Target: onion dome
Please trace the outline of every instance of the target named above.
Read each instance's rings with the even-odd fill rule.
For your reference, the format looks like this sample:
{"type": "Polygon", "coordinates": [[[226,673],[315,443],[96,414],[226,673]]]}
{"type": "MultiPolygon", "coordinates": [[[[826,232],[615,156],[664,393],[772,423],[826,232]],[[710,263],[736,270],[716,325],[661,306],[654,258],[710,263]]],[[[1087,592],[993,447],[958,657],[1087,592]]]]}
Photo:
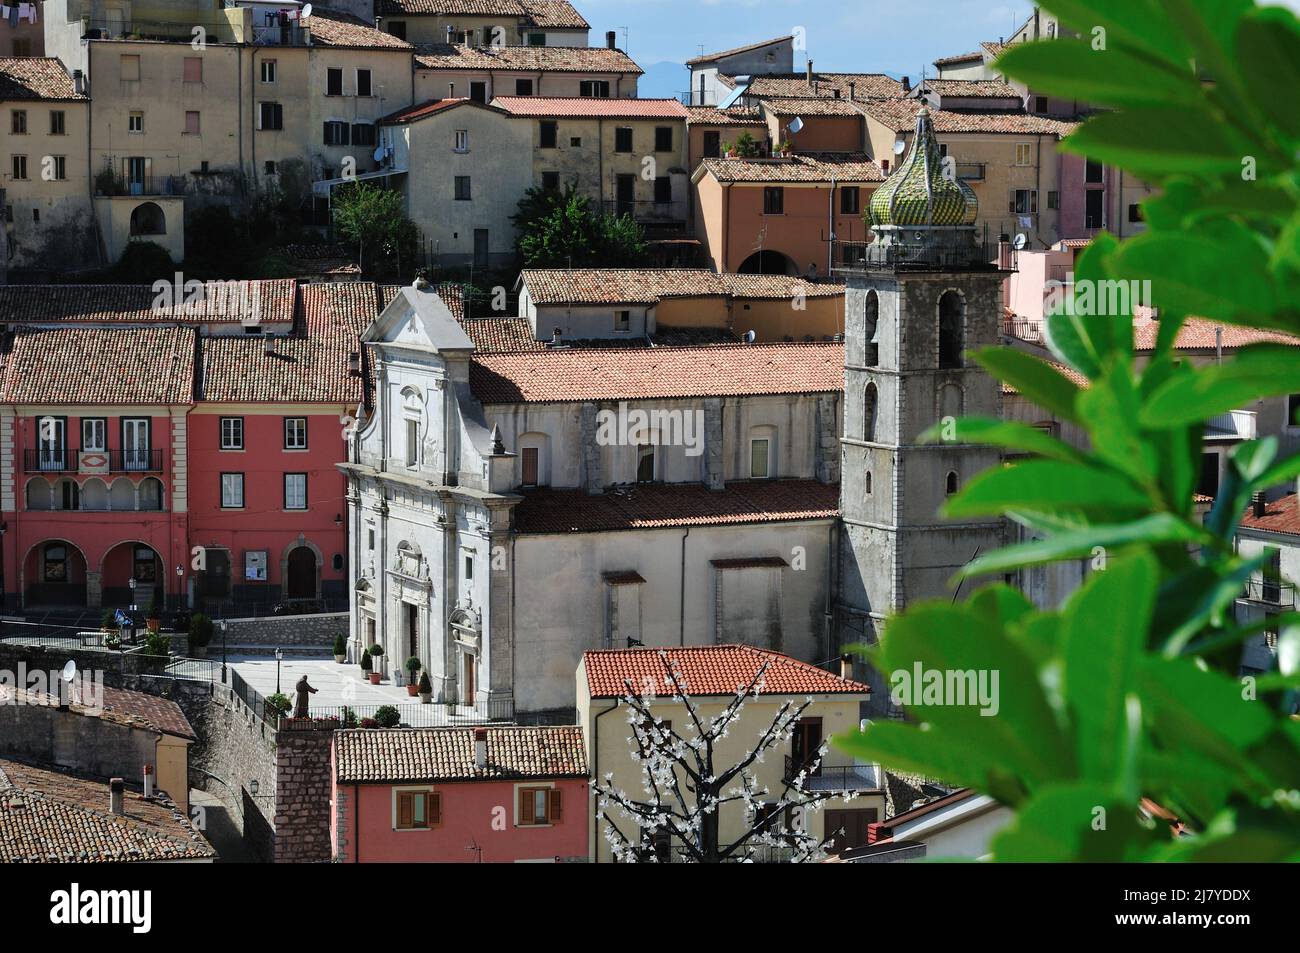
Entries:
{"type": "Polygon", "coordinates": [[[907,157],[874,193],[869,205],[872,224],[908,228],[930,226],[972,226],[977,219],[978,201],[973,189],[954,175],[945,176],[944,161],[934,131],[928,107],[922,106],[917,114],[915,134],[907,157]]]}

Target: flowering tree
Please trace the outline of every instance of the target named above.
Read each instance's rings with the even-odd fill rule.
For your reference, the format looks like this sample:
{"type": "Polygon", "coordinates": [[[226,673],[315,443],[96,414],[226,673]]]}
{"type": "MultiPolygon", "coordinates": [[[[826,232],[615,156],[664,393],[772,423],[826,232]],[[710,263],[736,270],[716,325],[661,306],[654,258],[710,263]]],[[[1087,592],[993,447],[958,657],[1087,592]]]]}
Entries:
{"type": "Polygon", "coordinates": [[[658,680],[650,679],[639,691],[628,679],[622,700],[627,706],[632,759],[639,764],[644,795],[638,798],[615,786],[613,771],[592,782],[598,798],[598,814],[605,822],[604,835],[618,861],[655,863],[654,838],[668,836],[689,863],[752,862],[764,846],[790,849],[792,863],[820,859],[832,834],[821,840],[807,829],[806,818],[834,796],[850,801],[852,792],[804,790],[805,781],[818,767],[828,746],[824,743],[794,777],[784,779],[778,797],[757,779],[754,770],[777,745],[789,740],[801,715],[812,700],[786,700],[736,764],[720,768],[714,765],[719,745],[742,715],[747,701],[761,695],[769,663],[764,663],[747,685],[740,687],[715,717],[702,713],[699,702],[690,696],[684,676],[664,651],[659,653],[671,699],[683,708],[688,718],[680,728],[654,715],[651,707],[661,700],[658,680]],[[743,804],[746,821],[738,837],[721,843],[720,815],[727,804],[743,804]],[[627,835],[615,824],[615,817],[631,820],[635,830],[627,835]]]}

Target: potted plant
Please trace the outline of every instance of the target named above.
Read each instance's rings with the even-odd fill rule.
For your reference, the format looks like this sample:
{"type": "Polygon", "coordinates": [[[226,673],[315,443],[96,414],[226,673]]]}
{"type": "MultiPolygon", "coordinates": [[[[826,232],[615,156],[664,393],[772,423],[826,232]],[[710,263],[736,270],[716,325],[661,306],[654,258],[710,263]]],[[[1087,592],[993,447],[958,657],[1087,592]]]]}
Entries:
{"type": "Polygon", "coordinates": [[[418,694],[417,673],[422,669],[422,664],[418,657],[412,656],[406,660],[405,667],[409,675],[409,680],[406,686],[408,692],[408,696],[413,697],[418,694]]]}
{"type": "MultiPolygon", "coordinates": [[[[373,644],[369,649],[372,661],[372,669],[375,667],[375,661],[383,656],[384,652],[383,647],[378,644],[373,644]]],[[[381,671],[371,671],[369,675],[370,684],[379,685],[382,674],[381,671]]]]}
{"type": "Polygon", "coordinates": [[[333,653],[336,663],[341,664],[346,660],[346,644],[343,634],[338,634],[335,638],[333,646],[333,653]]]}
{"type": "Polygon", "coordinates": [[[786,138],[778,147],[778,155],[782,157],[787,157],[790,153],[792,148],[790,140],[786,138]]]}
{"type": "Polygon", "coordinates": [[[189,628],[189,650],[192,656],[198,658],[204,658],[207,654],[207,647],[213,635],[214,629],[214,624],[210,618],[202,613],[196,613],[190,617],[189,628]]]}
{"type": "Polygon", "coordinates": [[[101,618],[101,628],[105,633],[117,631],[116,614],[113,609],[104,609],[101,618]]]}
{"type": "Polygon", "coordinates": [[[274,693],[265,699],[265,705],[267,710],[278,717],[286,717],[291,710],[292,704],[288,696],[282,693],[274,693]]]}
{"type": "Polygon", "coordinates": [[[418,689],[418,693],[422,704],[431,704],[432,698],[432,685],[427,671],[422,671],[419,678],[418,689]]]}
{"type": "Polygon", "coordinates": [[[103,637],[102,643],[104,647],[110,650],[118,650],[121,646],[121,638],[114,630],[106,633],[103,637]]]}
{"type": "Polygon", "coordinates": [[[372,659],[369,649],[366,649],[363,653],[361,658],[360,665],[363,680],[372,680],[372,684],[378,684],[378,678],[372,678],[372,670],[373,666],[372,659]]]}
{"type": "Polygon", "coordinates": [[[152,596],[150,608],[146,618],[147,627],[149,632],[155,633],[160,631],[162,607],[160,594],[157,587],[155,587],[152,596]]]}
{"type": "Polygon", "coordinates": [[[383,705],[376,709],[374,718],[380,728],[393,728],[398,727],[401,721],[401,717],[397,708],[391,705],[383,705]]]}
{"type": "Polygon", "coordinates": [[[349,706],[342,707],[342,727],[351,729],[358,727],[358,720],[355,711],[349,706]]]}
{"type": "Polygon", "coordinates": [[[380,726],[376,719],[371,717],[366,717],[361,719],[360,723],[360,727],[364,729],[378,729],[380,726]]]}

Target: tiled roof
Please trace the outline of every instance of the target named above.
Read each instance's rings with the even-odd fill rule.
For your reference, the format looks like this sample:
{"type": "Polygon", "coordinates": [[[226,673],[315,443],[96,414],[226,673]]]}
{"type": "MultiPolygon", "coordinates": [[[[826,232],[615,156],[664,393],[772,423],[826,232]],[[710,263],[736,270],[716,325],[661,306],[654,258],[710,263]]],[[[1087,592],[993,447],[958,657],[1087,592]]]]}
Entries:
{"type": "Polygon", "coordinates": [[[863,153],[804,153],[783,159],[711,158],[704,159],[701,165],[720,182],[748,182],[777,184],[791,182],[880,183],[886,178],[878,165],[863,153]]]}
{"type": "MultiPolygon", "coordinates": [[[[1091,384],[1087,377],[1068,365],[1054,361],[1046,361],[1054,370],[1081,388],[1086,388],[1091,384]]],[[[1014,395],[1020,393],[1014,386],[1006,382],[1000,382],[1000,390],[1003,395],[1014,395]]]]}
{"type": "MultiPolygon", "coordinates": [[[[1034,134],[1068,135],[1077,128],[1079,123],[1008,110],[982,112],[961,110],[931,109],[930,114],[935,132],[940,134],[951,133],[1034,134]]],[[[919,103],[912,99],[879,99],[863,103],[862,107],[868,115],[898,133],[914,129],[919,103]]]]}
{"type": "Polygon", "coordinates": [[[758,50],[769,46],[794,40],[792,34],[721,51],[702,55],[688,59],[684,65],[688,66],[713,62],[719,59],[747,52],[758,50]]]}
{"type": "Polygon", "coordinates": [[[1267,504],[1264,515],[1257,518],[1249,508],[1241,519],[1240,524],[1243,528],[1289,535],[1300,535],[1300,505],[1296,494],[1292,493],[1267,504]]]}
{"type": "Polygon", "coordinates": [[[567,0],[377,0],[376,13],[382,16],[437,15],[516,18],[535,27],[557,29],[589,29],[590,25],[567,0]]]}
{"type": "Polygon", "coordinates": [[[815,86],[808,83],[806,72],[786,74],[766,74],[754,76],[749,84],[745,95],[752,98],[835,98],[837,91],[840,98],[848,99],[850,95],[849,85],[853,84],[853,98],[858,100],[880,97],[896,97],[902,95],[904,91],[900,82],[880,73],[813,73],[815,86]]]}
{"type": "Polygon", "coordinates": [[[502,108],[514,115],[523,117],[661,119],[685,119],[688,115],[687,108],[675,99],[605,98],[594,97],[495,97],[491,104],[502,108]]]}
{"type": "Polygon", "coordinates": [[[722,293],[724,288],[719,275],[704,269],[525,269],[520,276],[531,298],[537,304],[615,303],[638,304],[653,304],[665,296],[704,296],[722,293]]]}
{"type": "Polygon", "coordinates": [[[63,323],[134,325],[163,324],[241,323],[247,316],[245,302],[253,302],[261,324],[293,324],[295,314],[296,282],[290,279],[240,281],[207,284],[201,300],[190,306],[188,292],[181,308],[171,307],[169,298],[155,308],[161,296],[148,285],[0,285],[0,324],[53,325],[63,323]],[[221,289],[242,289],[223,294],[221,289]]]}
{"type": "Polygon", "coordinates": [[[59,59],[53,58],[22,57],[2,57],[0,61],[0,101],[35,100],[88,100],[85,95],[76,93],[70,76],[59,59]]]}
{"type": "Polygon", "coordinates": [[[594,698],[614,698],[626,695],[630,688],[639,695],[648,694],[652,684],[655,694],[671,697],[675,686],[667,677],[664,655],[690,696],[731,695],[748,687],[765,665],[761,689],[762,695],[867,694],[872,690],[866,684],[846,679],[784,654],[747,645],[722,644],[718,645],[590,651],[583,653],[588,692],[594,698]]]}
{"type": "Polygon", "coordinates": [[[470,382],[474,395],[485,404],[522,403],[836,392],[843,388],[843,346],[839,344],[758,344],[750,345],[641,349],[554,349],[543,352],[476,355],[470,369],[470,382]]]}
{"type": "Polygon", "coordinates": [[[839,516],[839,486],[807,480],[730,481],[721,492],[700,484],[640,485],[592,496],[583,490],[540,489],[528,492],[514,511],[515,529],[522,534],[543,534],[637,530],[688,526],[727,525],[829,519],[839,516]]]}
{"type": "Polygon", "coordinates": [[[8,351],[4,356],[3,400],[14,403],[37,404],[188,404],[192,402],[196,331],[179,327],[120,328],[80,327],[45,329],[21,327],[16,330],[8,351]]]}
{"type": "Polygon", "coordinates": [[[861,117],[860,111],[848,99],[781,99],[773,98],[763,100],[764,107],[779,116],[861,117]]]}
{"type": "Polygon", "coordinates": [[[767,126],[766,122],[755,112],[735,107],[724,110],[709,106],[689,106],[688,111],[688,123],[698,125],[730,125],[767,126]]]}
{"type": "MultiPolygon", "coordinates": [[[[102,708],[92,708],[74,697],[68,709],[79,714],[91,713],[102,720],[129,727],[134,727],[194,740],[198,740],[184,713],[174,701],[140,692],[106,687],[102,687],[102,708]]],[[[57,696],[28,690],[7,688],[0,684],[0,702],[10,702],[14,698],[25,698],[38,705],[57,705],[57,696]]]]}
{"type": "Polygon", "coordinates": [[[434,44],[419,46],[416,58],[417,68],[422,69],[576,72],[593,73],[605,72],[640,75],[643,71],[633,60],[620,50],[603,47],[534,47],[526,46],[474,47],[456,44],[434,44]]]}
{"type": "Polygon", "coordinates": [[[836,297],[844,294],[844,284],[835,282],[810,282],[799,276],[722,273],[717,276],[732,297],[747,298],[785,299],[801,295],[806,298],[817,297],[836,297]]]}
{"type": "Polygon", "coordinates": [[[368,23],[349,13],[313,7],[312,16],[303,19],[302,23],[310,32],[312,45],[324,47],[351,49],[385,49],[405,51],[412,49],[409,43],[387,32],[375,28],[372,23],[368,23]]]}
{"type": "Polygon", "coordinates": [[[464,97],[459,97],[426,101],[406,107],[383,117],[379,120],[379,125],[399,125],[411,123],[435,114],[447,111],[460,106],[470,106],[474,108],[485,109],[501,114],[503,111],[495,107],[486,105],[464,97]]]}
{"type": "Polygon", "coordinates": [[[150,862],[215,858],[216,852],[169,798],[159,795],[150,800],[128,787],[124,793],[124,815],[113,815],[109,809],[109,788],[106,781],[82,778],[63,771],[0,759],[0,863],[75,863],[150,862]]]}
{"type": "Polygon", "coordinates": [[[224,335],[201,338],[201,377],[199,393],[202,400],[224,402],[301,402],[358,403],[362,396],[362,378],[349,373],[349,354],[360,351],[359,336],[380,312],[376,286],[369,282],[329,282],[304,285],[301,292],[305,331],[289,335],[242,336],[224,335]]]}
{"type": "Polygon", "coordinates": [[[940,58],[933,61],[934,65],[939,66],[984,59],[982,50],[973,52],[940,58]]]}
{"type": "MultiPolygon", "coordinates": [[[[659,347],[714,346],[740,343],[739,338],[728,329],[705,327],[659,327],[649,341],[644,337],[626,338],[566,339],[566,346],[588,349],[629,349],[659,347]]],[[[472,318],[462,321],[461,328],[473,342],[477,353],[529,351],[547,351],[552,349],[548,340],[536,341],[530,324],[525,318],[472,318]]]]}
{"type": "Polygon", "coordinates": [[[475,727],[403,729],[353,729],[334,732],[338,783],[386,783],[564,778],[589,776],[581,726],[495,726],[486,728],[487,742],[486,766],[481,768],[475,764],[475,727]]]}
{"type": "Polygon", "coordinates": [[[987,41],[981,43],[981,47],[984,53],[990,57],[995,58],[1001,54],[1006,47],[1006,43],[987,41]]]}
{"type": "Polygon", "coordinates": [[[926,79],[923,86],[938,95],[959,98],[1009,98],[1020,100],[1021,96],[1017,89],[1006,82],[993,80],[926,79]]]}
{"type": "MultiPolygon", "coordinates": [[[[1201,318],[1192,317],[1185,321],[1175,339],[1175,348],[1182,350],[1215,350],[1218,346],[1218,332],[1221,332],[1223,350],[1232,350],[1256,344],[1277,344],[1293,346],[1300,346],[1300,337],[1281,332],[1216,322],[1201,318]]],[[[1134,323],[1134,342],[1136,351],[1151,351],[1155,349],[1160,323],[1149,308],[1135,308],[1134,323]]]]}

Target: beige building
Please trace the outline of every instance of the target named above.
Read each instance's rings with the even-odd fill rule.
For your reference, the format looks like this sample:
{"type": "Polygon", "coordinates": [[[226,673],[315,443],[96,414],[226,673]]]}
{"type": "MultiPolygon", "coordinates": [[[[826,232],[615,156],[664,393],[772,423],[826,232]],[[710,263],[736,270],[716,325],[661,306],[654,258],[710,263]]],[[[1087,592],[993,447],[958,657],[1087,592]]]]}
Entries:
{"type": "Polygon", "coordinates": [[[374,11],[383,29],[396,36],[417,44],[454,42],[476,46],[587,46],[590,25],[567,0],[375,0],[374,11]]]}
{"type": "Polygon", "coordinates": [[[447,99],[419,104],[386,117],[381,124],[381,145],[392,152],[391,168],[404,173],[394,180],[404,192],[407,213],[433,245],[433,253],[443,265],[473,264],[476,269],[510,262],[514,255],[515,229],[510,219],[533,180],[530,164],[519,159],[531,149],[528,124],[497,108],[466,99],[447,99]]]}
{"type": "Polygon", "coordinates": [[[689,202],[687,164],[686,107],[672,99],[497,97],[492,104],[527,122],[531,134],[533,184],[545,188],[561,188],[571,183],[612,214],[628,214],[645,226],[683,227],[687,220],[689,202]]]}
{"type": "MultiPolygon", "coordinates": [[[[764,805],[777,802],[790,780],[811,764],[823,744],[860,726],[860,705],[869,698],[868,686],[779,653],[744,645],[721,644],[667,649],[643,648],[585,652],[576,672],[577,708],[593,776],[602,780],[612,773],[611,784],[636,800],[645,799],[640,765],[632,757],[627,683],[648,703],[650,714],[689,741],[695,737],[686,703],[673,700],[661,652],[676,669],[703,721],[715,717],[763,670],[764,691],[745,703],[743,711],[713,750],[713,769],[719,772],[740,763],[773,722],[782,704],[810,702],[797,721],[791,739],[778,743],[748,769],[762,791],[754,799],[764,805]]],[[[803,785],[810,792],[855,792],[852,800],[832,796],[819,810],[783,819],[787,828],[799,823],[817,838],[831,837],[830,853],[866,845],[867,825],[881,820],[884,806],[883,774],[878,765],[857,763],[832,748],[803,785]]],[[[721,807],[719,841],[724,847],[742,837],[755,822],[742,801],[721,807]]],[[[591,845],[593,862],[614,861],[606,835],[606,824],[593,798],[591,845]]],[[[669,836],[656,837],[651,847],[659,863],[683,861],[680,844],[669,836]]],[[[758,861],[782,861],[784,848],[759,848],[758,861]]],[[[625,836],[637,837],[631,819],[620,819],[615,811],[614,822],[625,836]]]]}
{"type": "Polygon", "coordinates": [[[89,102],[57,59],[33,58],[0,58],[0,128],[4,131],[0,172],[0,189],[4,190],[3,222],[9,254],[8,265],[14,268],[42,267],[56,261],[66,269],[91,267],[99,261],[89,189],[87,157],[89,102]]]}
{"type": "Polygon", "coordinates": [[[622,51],[607,47],[534,47],[526,46],[480,47],[445,43],[421,47],[416,59],[416,100],[464,97],[487,103],[497,96],[594,97],[635,97],[642,70],[622,51]]]}

